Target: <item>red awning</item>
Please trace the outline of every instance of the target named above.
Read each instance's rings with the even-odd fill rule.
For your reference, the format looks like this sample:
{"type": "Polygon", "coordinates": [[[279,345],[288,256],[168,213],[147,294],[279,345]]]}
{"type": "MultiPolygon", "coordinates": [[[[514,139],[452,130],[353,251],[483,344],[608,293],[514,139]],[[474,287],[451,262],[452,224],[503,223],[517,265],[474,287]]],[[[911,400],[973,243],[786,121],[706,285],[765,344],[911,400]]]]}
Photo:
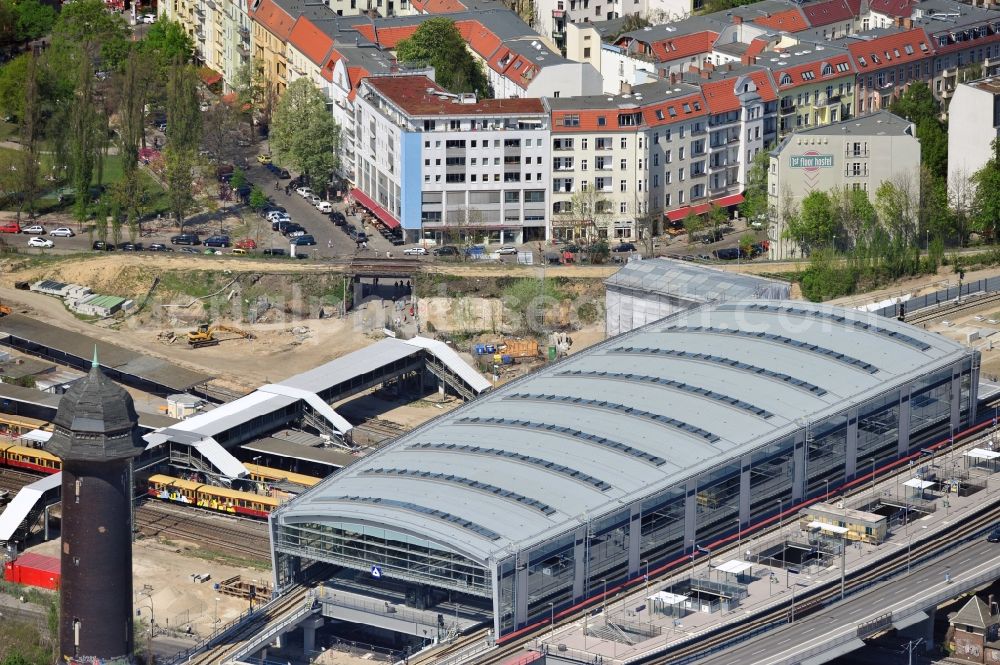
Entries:
{"type": "Polygon", "coordinates": [[[688,206],[666,212],[667,219],[673,222],[680,221],[686,218],[692,212],[696,215],[704,214],[710,211],[713,203],[721,207],[727,207],[741,203],[745,200],[743,194],[732,194],[717,199],[710,203],[706,203],[695,206],[688,206]]]}
{"type": "Polygon", "coordinates": [[[198,73],[198,75],[206,86],[211,86],[221,81],[223,77],[221,74],[208,67],[200,67],[198,73]]]}
{"type": "Polygon", "coordinates": [[[352,198],[372,213],[385,224],[388,228],[393,229],[401,227],[399,221],[395,218],[390,213],[360,190],[356,188],[351,190],[352,198]]]}

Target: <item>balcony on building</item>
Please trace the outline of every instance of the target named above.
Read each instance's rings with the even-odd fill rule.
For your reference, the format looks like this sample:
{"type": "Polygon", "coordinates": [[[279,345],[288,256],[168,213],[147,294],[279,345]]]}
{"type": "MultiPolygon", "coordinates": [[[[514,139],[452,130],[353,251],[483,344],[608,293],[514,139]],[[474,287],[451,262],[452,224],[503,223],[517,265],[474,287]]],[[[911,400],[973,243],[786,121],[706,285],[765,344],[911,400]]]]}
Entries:
{"type": "Polygon", "coordinates": [[[795,112],[796,108],[794,104],[782,104],[779,108],[780,115],[786,115],[791,114],[795,112]]]}

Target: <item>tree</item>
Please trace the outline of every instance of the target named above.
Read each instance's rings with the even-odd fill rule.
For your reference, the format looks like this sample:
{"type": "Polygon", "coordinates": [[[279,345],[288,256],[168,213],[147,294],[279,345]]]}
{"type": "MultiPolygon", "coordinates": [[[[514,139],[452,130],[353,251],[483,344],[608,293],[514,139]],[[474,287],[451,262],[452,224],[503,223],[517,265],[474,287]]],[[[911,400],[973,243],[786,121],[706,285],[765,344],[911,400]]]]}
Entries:
{"type": "Polygon", "coordinates": [[[806,253],[818,247],[828,246],[832,243],[837,229],[833,205],[831,198],[825,191],[814,191],[803,198],[798,214],[787,219],[784,235],[798,244],[806,253]]]}
{"type": "Polygon", "coordinates": [[[264,67],[252,59],[237,69],[233,86],[236,94],[235,108],[241,114],[245,108],[249,111],[262,126],[269,126],[276,101],[276,95],[274,85],[264,71],[264,67]]]}
{"type": "Polygon", "coordinates": [[[184,63],[179,57],[175,59],[169,70],[166,105],[168,143],[181,151],[198,150],[200,143],[202,124],[200,105],[197,90],[198,82],[197,75],[193,67],[184,63]]]}
{"type": "MultiPolygon", "coordinates": [[[[37,57],[33,51],[28,54],[28,70],[23,94],[24,100],[23,114],[20,118],[21,160],[21,201],[28,211],[29,216],[33,217],[39,185],[39,180],[41,125],[41,112],[38,91],[38,68],[37,57]]],[[[20,219],[21,207],[18,208],[18,219],[20,219]]]]}
{"type": "Polygon", "coordinates": [[[77,81],[73,102],[69,109],[68,135],[66,145],[68,152],[68,163],[71,182],[75,192],[74,211],[80,223],[86,221],[90,200],[90,190],[101,139],[99,135],[105,125],[101,122],[94,97],[94,75],[90,58],[80,58],[77,64],[77,81]]]}
{"type": "Polygon", "coordinates": [[[308,177],[319,186],[325,186],[339,163],[340,129],[327,108],[326,99],[310,80],[304,77],[295,80],[288,87],[278,103],[274,113],[270,135],[270,144],[278,163],[295,168],[308,177]]]}
{"type": "Polygon", "coordinates": [[[929,86],[922,82],[914,82],[890,106],[890,111],[916,124],[916,135],[921,143],[921,162],[942,178],[947,176],[947,135],[944,127],[939,119],[940,107],[929,86]]]}
{"type": "Polygon", "coordinates": [[[744,200],[740,207],[740,214],[749,221],[761,221],[766,215],[769,219],[768,182],[768,173],[770,165],[770,157],[768,151],[761,149],[753,158],[748,170],[746,189],[744,193],[744,200]]]}
{"type": "Polygon", "coordinates": [[[598,231],[597,236],[602,229],[607,236],[607,228],[611,218],[610,209],[610,201],[598,190],[592,188],[578,191],[572,196],[568,206],[563,208],[559,215],[562,219],[582,227],[585,235],[590,236],[592,229],[598,231]]]}
{"type": "Polygon", "coordinates": [[[251,189],[248,201],[249,207],[255,212],[259,212],[268,205],[269,201],[265,192],[258,186],[255,185],[251,189]]]}
{"type": "Polygon", "coordinates": [[[26,42],[40,38],[48,34],[52,29],[56,19],[56,11],[49,5],[40,3],[36,0],[19,0],[15,6],[16,26],[16,34],[19,41],[26,42]]]}
{"type": "Polygon", "coordinates": [[[44,122],[46,117],[52,114],[56,96],[53,86],[53,80],[48,68],[41,62],[29,63],[38,57],[29,52],[20,55],[0,67],[0,109],[7,115],[19,120],[23,117],[26,98],[25,92],[28,86],[29,67],[33,66],[36,91],[36,101],[38,105],[39,122],[44,122]]]}
{"type": "Polygon", "coordinates": [[[127,57],[131,32],[124,18],[119,14],[107,11],[103,0],[77,0],[63,5],[53,26],[50,53],[57,71],[76,71],[71,63],[82,52],[106,69],[115,69],[127,57]]]}
{"type": "Polygon", "coordinates": [[[190,63],[194,55],[195,49],[194,41],[185,31],[182,25],[178,22],[161,17],[150,27],[140,45],[141,49],[150,56],[161,70],[166,71],[174,62],[190,63]]]}
{"type": "Polygon", "coordinates": [[[230,180],[230,186],[234,191],[238,190],[248,183],[246,172],[242,169],[237,167],[234,171],[230,180]]]}
{"type": "Polygon", "coordinates": [[[727,210],[724,208],[712,202],[707,219],[708,223],[712,228],[713,234],[718,231],[719,227],[727,224],[729,220],[727,210]]]}
{"type": "Polygon", "coordinates": [[[196,161],[194,152],[168,144],[164,152],[165,167],[164,172],[167,194],[168,206],[178,225],[179,230],[183,232],[187,214],[194,206],[195,202],[193,185],[195,176],[194,171],[196,161]]]}
{"type": "Polygon", "coordinates": [[[117,141],[123,172],[122,179],[112,190],[112,194],[128,228],[132,241],[140,231],[141,208],[145,197],[139,171],[138,156],[144,137],[144,112],[152,83],[150,74],[152,70],[148,57],[139,50],[133,49],[126,60],[120,80],[120,98],[118,106],[118,125],[117,141]]]}
{"type": "Polygon", "coordinates": [[[397,47],[397,58],[401,62],[434,66],[435,72],[435,79],[438,84],[452,93],[475,92],[479,98],[489,98],[494,95],[481,62],[475,59],[467,47],[464,39],[451,19],[439,17],[422,22],[411,37],[400,42],[397,47]]]}
{"type": "Polygon", "coordinates": [[[697,239],[698,234],[706,228],[706,219],[695,213],[693,208],[691,208],[684,219],[683,224],[687,234],[687,241],[688,245],[694,244],[697,239]]]}
{"type": "Polygon", "coordinates": [[[914,203],[911,194],[905,184],[888,180],[882,182],[876,191],[874,206],[878,214],[879,220],[884,230],[904,244],[909,244],[915,235],[915,226],[914,203]]]}
{"type": "Polygon", "coordinates": [[[209,154],[213,162],[217,165],[224,163],[235,163],[243,153],[243,149],[240,145],[242,115],[237,109],[237,105],[221,102],[213,105],[202,114],[203,133],[202,144],[209,154]]]}
{"type": "Polygon", "coordinates": [[[1000,139],[994,139],[992,143],[993,151],[993,157],[980,169],[973,174],[971,180],[975,187],[972,203],[972,221],[974,229],[995,239],[1000,221],[1000,139]]]}

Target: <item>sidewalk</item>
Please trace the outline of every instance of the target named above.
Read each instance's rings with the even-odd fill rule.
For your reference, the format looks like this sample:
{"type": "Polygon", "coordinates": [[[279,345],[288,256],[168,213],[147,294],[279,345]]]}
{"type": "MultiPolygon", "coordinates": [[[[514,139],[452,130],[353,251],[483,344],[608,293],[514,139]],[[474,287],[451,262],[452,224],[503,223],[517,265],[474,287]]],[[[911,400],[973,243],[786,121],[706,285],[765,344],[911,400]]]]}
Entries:
{"type": "MultiPolygon", "coordinates": [[[[759,613],[783,605],[789,608],[796,593],[801,596],[820,584],[838,584],[841,573],[841,558],[839,554],[830,558],[828,567],[812,570],[785,569],[753,563],[747,596],[731,611],[724,605],[713,613],[688,609],[677,619],[652,610],[647,597],[659,592],[678,591],[691,580],[732,583],[732,576],[716,569],[726,562],[742,563],[748,550],[758,551],[761,543],[788,541],[805,542],[806,536],[800,529],[800,517],[788,518],[782,529],[765,531],[724,552],[704,555],[669,579],[648,584],[608,603],[605,610],[597,609],[593,615],[538,637],[533,646],[589,662],[600,656],[605,665],[618,665],[680,645],[727,624],[742,622],[759,613]],[[628,632],[606,625],[609,621],[625,628],[628,632]],[[589,628],[590,636],[582,632],[585,620],[589,628]]],[[[993,432],[954,448],[948,455],[937,458],[933,464],[939,476],[946,478],[953,467],[970,473],[970,480],[984,482],[985,488],[963,498],[954,493],[942,496],[937,486],[933,498],[938,511],[890,528],[886,541],[879,545],[856,542],[846,548],[846,575],[898,552],[909,548],[959,523],[1000,489],[996,474],[973,466],[963,453],[972,448],[995,448],[993,432]]],[[[883,500],[902,495],[896,492],[915,470],[904,466],[898,473],[847,498],[847,507],[855,508],[875,497],[883,500]]],[[[843,495],[827,497],[826,503],[838,505],[843,495]]],[[[692,597],[693,604],[707,609],[705,600],[692,597]]]]}

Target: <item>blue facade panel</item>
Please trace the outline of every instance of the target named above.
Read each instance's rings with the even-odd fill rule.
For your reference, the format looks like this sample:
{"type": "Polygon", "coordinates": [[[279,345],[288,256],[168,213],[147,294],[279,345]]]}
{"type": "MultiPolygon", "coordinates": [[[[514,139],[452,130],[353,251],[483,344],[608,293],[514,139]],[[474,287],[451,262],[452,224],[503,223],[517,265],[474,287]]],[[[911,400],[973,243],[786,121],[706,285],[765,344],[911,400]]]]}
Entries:
{"type": "Polygon", "coordinates": [[[402,148],[400,154],[401,163],[400,176],[400,221],[403,228],[409,230],[419,230],[421,226],[421,194],[422,172],[421,165],[422,153],[421,134],[416,132],[401,132],[401,139],[402,148]]]}

